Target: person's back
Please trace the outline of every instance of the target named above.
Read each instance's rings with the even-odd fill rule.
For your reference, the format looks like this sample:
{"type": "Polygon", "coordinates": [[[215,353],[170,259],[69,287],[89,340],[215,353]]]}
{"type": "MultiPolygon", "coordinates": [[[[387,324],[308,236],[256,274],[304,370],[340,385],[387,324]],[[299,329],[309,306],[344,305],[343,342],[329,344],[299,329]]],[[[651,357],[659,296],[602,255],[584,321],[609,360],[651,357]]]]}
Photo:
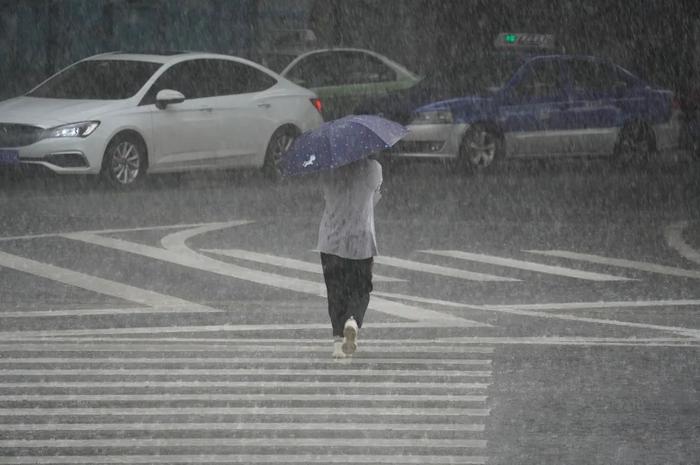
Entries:
{"type": "Polygon", "coordinates": [[[318,249],[321,253],[321,260],[328,298],[328,309],[334,336],[334,357],[339,358],[350,356],[355,350],[358,330],[362,325],[372,289],[372,273],[373,257],[378,253],[374,221],[374,207],[379,200],[382,177],[381,165],[376,160],[364,159],[322,174],[322,184],[325,202],[325,208],[319,229],[318,249]]]}
{"type": "Polygon", "coordinates": [[[382,181],[382,171],[381,166],[376,160],[365,159],[322,174],[323,191],[326,205],[319,229],[318,251],[350,259],[365,259],[377,255],[377,246],[374,222],[374,205],[378,202],[380,195],[379,191],[382,181]]]}

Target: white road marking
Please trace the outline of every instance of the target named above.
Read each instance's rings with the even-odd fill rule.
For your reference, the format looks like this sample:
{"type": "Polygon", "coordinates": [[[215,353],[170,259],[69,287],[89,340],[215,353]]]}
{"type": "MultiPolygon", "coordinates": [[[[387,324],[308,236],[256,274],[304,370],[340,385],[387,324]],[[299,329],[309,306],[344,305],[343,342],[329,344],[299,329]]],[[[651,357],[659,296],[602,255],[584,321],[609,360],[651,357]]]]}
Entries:
{"type": "Polygon", "coordinates": [[[486,343],[494,345],[498,344],[509,345],[549,345],[572,346],[652,346],[675,347],[689,347],[691,348],[700,347],[700,342],[694,339],[688,337],[678,338],[639,338],[635,337],[625,338],[583,337],[551,337],[547,336],[541,337],[467,337],[449,337],[440,339],[440,341],[456,344],[484,344],[486,343]]]}
{"type": "Polygon", "coordinates": [[[374,263],[381,265],[390,266],[410,270],[467,280],[485,282],[516,282],[521,280],[511,278],[498,276],[452,268],[420,262],[386,256],[375,256],[374,263]]]}
{"type": "MultiPolygon", "coordinates": [[[[348,439],[342,437],[332,438],[282,438],[272,437],[250,438],[215,438],[133,438],[95,439],[32,439],[0,440],[0,447],[11,448],[51,448],[112,447],[132,448],[136,445],[140,447],[252,447],[256,446],[297,448],[308,447],[348,447],[348,439]]],[[[353,438],[351,442],[353,447],[361,448],[376,447],[399,447],[403,449],[420,448],[486,448],[486,440],[460,439],[413,438],[407,439],[387,439],[375,438],[353,438]]]]}
{"type": "Polygon", "coordinates": [[[298,381],[286,381],[282,384],[278,381],[156,381],[150,380],[132,381],[58,381],[38,380],[34,382],[6,382],[0,379],[0,388],[33,388],[37,387],[56,388],[176,388],[197,388],[201,389],[218,388],[273,388],[278,389],[282,386],[290,389],[309,388],[354,389],[358,387],[393,391],[406,389],[411,390],[442,390],[449,391],[474,389],[478,390],[487,389],[491,383],[438,382],[383,382],[370,382],[298,381]]]}
{"type": "Polygon", "coordinates": [[[635,279],[585,271],[568,268],[506,258],[460,251],[454,250],[423,250],[420,252],[436,255],[483,263],[536,272],[579,279],[595,281],[630,281],[635,279]]]}
{"type": "Polygon", "coordinates": [[[187,306],[181,307],[166,307],[150,308],[136,307],[100,309],[71,309],[53,310],[37,311],[33,310],[17,311],[0,311],[0,318],[28,318],[51,317],[74,317],[79,316],[112,315],[146,314],[177,313],[222,313],[223,311],[218,309],[196,308],[191,308],[187,306]]]}
{"type": "MultiPolygon", "coordinates": [[[[258,345],[193,345],[183,341],[172,347],[165,346],[162,342],[140,342],[136,341],[124,342],[96,341],[84,338],[76,338],[69,341],[64,341],[52,339],[44,339],[27,343],[26,339],[20,338],[11,339],[3,338],[0,342],[0,350],[44,351],[49,350],[56,352],[80,351],[111,352],[201,352],[220,351],[236,353],[244,352],[309,353],[328,353],[330,345],[314,346],[303,346],[291,344],[283,344],[266,346],[258,345]]],[[[427,347],[418,347],[408,344],[401,346],[374,347],[363,344],[363,353],[375,351],[381,354],[388,353],[459,353],[474,352],[476,348],[470,350],[466,348],[445,346],[427,347]]],[[[358,354],[357,360],[363,355],[358,354]]]]}
{"type": "MultiPolygon", "coordinates": [[[[161,225],[142,227],[127,228],[91,230],[73,232],[51,233],[28,235],[0,237],[0,241],[7,241],[26,240],[59,237],[68,234],[80,233],[95,234],[109,234],[135,232],[144,231],[159,230],[182,229],[214,224],[229,224],[232,222],[227,222],[223,223],[196,223],[165,225],[161,225]]],[[[240,225],[254,223],[254,221],[246,220],[234,221],[240,225]]]]}
{"type": "Polygon", "coordinates": [[[74,423],[28,424],[16,424],[8,425],[0,424],[0,431],[31,431],[35,432],[44,431],[292,431],[327,430],[350,431],[402,431],[481,432],[485,431],[485,425],[476,423],[469,424],[455,423],[345,423],[338,422],[330,423],[319,422],[315,423],[305,423],[300,422],[288,423],[271,422],[267,423],[216,422],[215,423],[74,423]]]}
{"type": "MultiPolygon", "coordinates": [[[[322,268],[320,262],[314,263],[275,255],[265,254],[239,249],[201,249],[203,252],[260,263],[273,265],[279,267],[321,275],[323,274],[322,268]]],[[[388,277],[373,273],[373,281],[382,282],[405,282],[405,280],[396,278],[388,277]]]]}
{"type": "Polygon", "coordinates": [[[0,251],[0,266],[22,272],[32,274],[37,276],[102,294],[156,308],[164,307],[189,309],[201,312],[215,312],[212,308],[155,292],[120,283],[29,259],[0,251]]]}
{"type": "Polygon", "coordinates": [[[190,464],[252,464],[256,463],[295,464],[333,464],[337,463],[407,465],[484,465],[488,462],[486,457],[461,455],[457,456],[442,455],[438,456],[419,455],[415,456],[405,455],[398,457],[394,455],[348,454],[322,455],[316,454],[310,455],[284,454],[280,455],[270,454],[253,455],[245,454],[228,455],[224,454],[214,455],[184,455],[169,454],[165,455],[110,455],[88,456],[68,456],[64,455],[47,457],[36,456],[26,457],[13,457],[7,460],[0,456],[0,464],[23,465],[42,465],[119,464],[125,464],[132,465],[185,463],[190,464]]]}
{"type": "MultiPolygon", "coordinates": [[[[99,364],[154,364],[158,365],[179,364],[205,364],[223,364],[230,365],[254,363],[258,365],[273,364],[285,364],[289,365],[302,364],[314,364],[331,365],[337,362],[327,357],[323,358],[297,358],[287,357],[277,358],[255,357],[203,357],[199,358],[191,357],[127,357],[111,357],[10,357],[0,358],[0,365],[17,364],[73,364],[78,363],[82,365],[99,364]]],[[[448,359],[444,358],[436,359],[394,358],[375,358],[367,359],[357,358],[353,360],[353,364],[365,363],[380,364],[409,364],[482,366],[491,364],[491,360],[485,359],[448,359]]]]}
{"type": "Polygon", "coordinates": [[[525,250],[525,252],[535,254],[558,257],[605,265],[620,267],[648,272],[681,277],[686,277],[700,279],[700,271],[684,269],[656,264],[652,263],[612,258],[596,255],[557,250],[525,250]]]}
{"type": "Polygon", "coordinates": [[[687,244],[683,238],[683,230],[688,227],[688,221],[682,221],[666,227],[665,234],[669,246],[678,252],[682,256],[688,260],[700,265],[700,251],[695,250],[688,244],[687,244]]]}
{"type": "Polygon", "coordinates": [[[483,395],[429,394],[349,394],[345,393],[307,394],[275,394],[271,393],[259,394],[249,394],[245,393],[225,394],[212,393],[202,394],[179,394],[169,393],[147,394],[44,394],[0,395],[0,402],[20,402],[43,401],[60,402],[117,401],[160,402],[183,401],[216,401],[239,402],[309,401],[376,402],[466,402],[485,402],[488,397],[483,395]]]}
{"type": "Polygon", "coordinates": [[[610,301],[588,302],[547,303],[535,304],[487,305],[490,308],[507,309],[536,310],[587,310],[594,309],[637,308],[660,307],[693,306],[700,306],[700,300],[682,299],[678,300],[662,300],[640,301],[610,301]]]}
{"type": "Polygon", "coordinates": [[[387,298],[417,302],[422,303],[452,307],[463,308],[469,306],[462,303],[442,300],[440,299],[425,298],[421,297],[408,295],[397,293],[393,293],[378,291],[374,290],[371,295],[376,295],[387,298]]]}
{"type": "MultiPolygon", "coordinates": [[[[284,330],[308,330],[313,329],[328,330],[329,324],[315,323],[307,324],[280,324],[222,325],[146,327],[109,328],[54,330],[32,330],[0,332],[0,341],[33,338],[80,336],[119,335],[154,334],[169,334],[199,332],[203,333],[218,332],[246,332],[271,330],[275,331],[284,330]]],[[[470,324],[468,320],[458,320],[454,322],[442,320],[431,320],[419,322],[373,323],[372,328],[400,328],[404,329],[417,328],[462,327],[485,326],[491,326],[484,324],[470,324]]]]}
{"type": "MultiPolygon", "coordinates": [[[[312,369],[257,369],[253,368],[237,369],[220,368],[216,369],[178,368],[164,369],[146,368],[142,369],[134,368],[104,369],[83,368],[77,369],[46,369],[42,368],[30,369],[0,369],[0,375],[5,376],[74,376],[206,376],[347,376],[378,377],[384,376],[405,377],[491,377],[491,371],[463,370],[378,369],[359,367],[355,369],[340,368],[312,369]]],[[[343,367],[353,366],[350,364],[343,367]]]]}
{"type": "MultiPolygon", "coordinates": [[[[327,416],[336,417],[338,413],[338,407],[327,408],[323,407],[293,407],[285,408],[263,407],[182,407],[174,408],[170,407],[156,408],[137,406],[113,408],[105,407],[47,408],[42,407],[26,408],[0,408],[0,416],[22,417],[27,416],[68,416],[72,417],[83,416],[98,416],[102,417],[111,415],[140,417],[151,416],[193,415],[200,416],[245,415],[268,416],[327,416]]],[[[449,408],[367,407],[356,407],[346,414],[356,416],[452,416],[456,417],[475,416],[489,416],[490,409],[449,408]]]]}
{"type": "Polygon", "coordinates": [[[533,311],[520,309],[516,307],[505,307],[489,305],[484,305],[480,306],[470,306],[470,308],[517,315],[549,319],[557,319],[580,322],[606,325],[632,328],[656,330],[684,335],[695,338],[700,338],[700,330],[696,329],[641,323],[604,319],[591,318],[562,314],[533,311]]]}
{"type": "MultiPolygon", "coordinates": [[[[324,284],[256,270],[242,267],[229,263],[222,262],[197,253],[186,246],[185,241],[197,235],[237,225],[237,221],[230,224],[214,224],[172,234],[164,237],[161,242],[165,249],[139,244],[118,239],[104,237],[92,234],[67,234],[62,237],[139,255],[233,278],[325,298],[327,293],[324,284]]],[[[401,304],[373,297],[368,305],[370,309],[382,312],[390,315],[417,321],[449,320],[455,325],[484,326],[484,324],[431,310],[401,304]]]]}

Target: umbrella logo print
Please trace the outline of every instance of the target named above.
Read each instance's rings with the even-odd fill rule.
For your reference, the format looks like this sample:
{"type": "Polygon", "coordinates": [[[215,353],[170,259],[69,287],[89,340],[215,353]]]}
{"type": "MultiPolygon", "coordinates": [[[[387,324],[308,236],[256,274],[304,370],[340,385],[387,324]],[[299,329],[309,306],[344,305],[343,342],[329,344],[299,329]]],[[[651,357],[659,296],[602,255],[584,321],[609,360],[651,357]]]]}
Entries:
{"type": "Polygon", "coordinates": [[[307,160],[303,162],[303,167],[305,167],[305,168],[310,166],[313,165],[314,161],[316,160],[316,156],[311,154],[307,160]]]}

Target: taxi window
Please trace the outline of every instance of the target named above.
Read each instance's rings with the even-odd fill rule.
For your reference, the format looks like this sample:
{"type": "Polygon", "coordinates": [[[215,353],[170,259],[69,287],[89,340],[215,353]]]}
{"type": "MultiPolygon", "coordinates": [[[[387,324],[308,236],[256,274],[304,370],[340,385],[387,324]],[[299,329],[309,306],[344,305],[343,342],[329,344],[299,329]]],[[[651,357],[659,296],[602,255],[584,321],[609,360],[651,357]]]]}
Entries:
{"type": "Polygon", "coordinates": [[[602,93],[611,92],[617,87],[626,83],[620,81],[616,72],[609,64],[583,60],[574,60],[569,63],[572,75],[573,88],[575,92],[587,92],[602,93]]]}
{"type": "Polygon", "coordinates": [[[515,98],[523,102],[530,101],[547,101],[562,98],[564,95],[565,81],[561,65],[557,60],[536,60],[527,65],[523,76],[520,80],[513,88],[515,98]]]}

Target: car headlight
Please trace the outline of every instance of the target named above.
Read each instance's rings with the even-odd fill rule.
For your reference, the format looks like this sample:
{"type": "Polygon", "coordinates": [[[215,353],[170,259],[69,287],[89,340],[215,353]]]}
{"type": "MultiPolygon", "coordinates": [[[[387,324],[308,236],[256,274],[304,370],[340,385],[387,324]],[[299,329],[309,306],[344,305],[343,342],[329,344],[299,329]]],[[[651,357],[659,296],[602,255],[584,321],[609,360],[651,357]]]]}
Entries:
{"type": "Polygon", "coordinates": [[[96,130],[100,123],[99,121],[87,121],[83,122],[78,122],[47,129],[43,133],[42,138],[52,138],[75,137],[86,137],[93,133],[96,130]]]}
{"type": "Polygon", "coordinates": [[[411,124],[453,124],[453,116],[451,110],[435,110],[433,111],[418,112],[414,113],[413,118],[411,124]]]}

